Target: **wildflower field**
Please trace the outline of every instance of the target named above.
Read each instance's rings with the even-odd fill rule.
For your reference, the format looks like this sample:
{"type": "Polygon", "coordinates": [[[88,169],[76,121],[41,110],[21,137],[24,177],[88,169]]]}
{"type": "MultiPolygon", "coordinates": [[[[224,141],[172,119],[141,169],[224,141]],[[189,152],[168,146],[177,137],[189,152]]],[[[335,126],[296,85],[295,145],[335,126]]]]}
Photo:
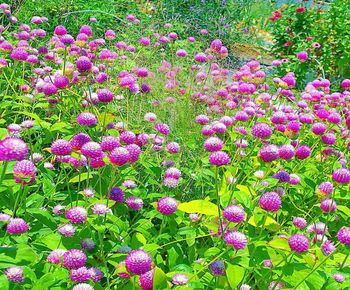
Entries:
{"type": "Polygon", "coordinates": [[[188,1],[126,1],[59,1],[9,1],[0,5],[0,214],[0,290],[14,289],[53,290],[65,289],[82,290],[124,289],[128,290],[197,289],[268,289],[325,290],[350,289],[350,122],[350,35],[349,30],[350,4],[347,0],[321,1],[301,1],[288,5],[266,1],[195,1],[189,6],[188,1]],[[249,47],[262,46],[253,56],[232,64],[238,42],[249,57],[249,47]]]}

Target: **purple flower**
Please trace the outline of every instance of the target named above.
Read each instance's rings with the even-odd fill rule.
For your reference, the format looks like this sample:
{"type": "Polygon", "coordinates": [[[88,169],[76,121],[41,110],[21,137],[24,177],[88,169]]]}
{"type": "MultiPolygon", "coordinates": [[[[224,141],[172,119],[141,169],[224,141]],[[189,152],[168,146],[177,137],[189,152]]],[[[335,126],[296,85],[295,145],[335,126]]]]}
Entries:
{"type": "Polygon", "coordinates": [[[138,275],[143,274],[149,271],[151,267],[152,261],[150,254],[143,250],[134,250],[129,253],[125,259],[125,265],[128,272],[138,275]]]}

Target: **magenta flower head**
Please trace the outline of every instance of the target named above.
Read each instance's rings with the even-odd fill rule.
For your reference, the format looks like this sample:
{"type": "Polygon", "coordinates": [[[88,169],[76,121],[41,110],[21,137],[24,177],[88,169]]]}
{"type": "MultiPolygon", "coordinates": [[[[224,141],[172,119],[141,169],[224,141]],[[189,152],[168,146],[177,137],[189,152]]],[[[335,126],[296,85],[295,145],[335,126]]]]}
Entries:
{"type": "Polygon", "coordinates": [[[35,179],[37,170],[33,162],[28,160],[24,160],[20,161],[17,161],[13,169],[13,173],[16,183],[17,183],[27,184],[33,182],[35,179]]]}
{"type": "Polygon", "coordinates": [[[307,251],[309,248],[310,244],[309,240],[305,235],[301,234],[293,234],[288,240],[289,245],[291,249],[292,250],[296,252],[301,253],[307,251]]]}
{"type": "Polygon", "coordinates": [[[18,138],[10,137],[9,137],[0,141],[0,161],[8,161],[15,160],[19,161],[25,159],[28,153],[28,147],[26,143],[22,140],[18,138]]]}
{"type": "Polygon", "coordinates": [[[224,143],[220,138],[216,137],[209,137],[204,143],[204,147],[207,151],[212,152],[219,151],[223,148],[224,144],[224,143]]]}
{"type": "Polygon", "coordinates": [[[187,51],[183,49],[180,49],[176,51],[176,56],[181,57],[186,57],[188,55],[187,51]]]}
{"type": "Polygon", "coordinates": [[[63,88],[67,87],[69,83],[69,79],[67,77],[60,74],[56,74],[54,78],[54,84],[56,88],[63,88]]]}
{"type": "Polygon", "coordinates": [[[203,53],[199,53],[195,55],[194,59],[196,62],[203,63],[207,61],[207,56],[203,53]]]}
{"type": "Polygon", "coordinates": [[[254,137],[261,138],[267,138],[271,136],[272,135],[272,131],[271,126],[267,124],[268,123],[261,122],[254,124],[254,126],[252,128],[252,134],[254,137]]]}
{"type": "Polygon", "coordinates": [[[327,128],[327,126],[323,123],[319,122],[314,124],[313,123],[311,130],[315,135],[322,135],[326,132],[327,128]]]}
{"type": "Polygon", "coordinates": [[[223,260],[217,260],[215,261],[209,265],[210,272],[215,276],[224,276],[226,275],[225,264],[223,260]]]}
{"type": "Polygon", "coordinates": [[[61,156],[68,155],[71,153],[72,149],[72,147],[69,141],[62,139],[58,139],[54,141],[53,142],[51,145],[51,152],[56,155],[61,156]]]}
{"type": "Polygon", "coordinates": [[[153,269],[149,271],[140,275],[139,281],[140,287],[143,290],[151,290],[155,289],[153,287],[154,269],[153,269]]]}
{"type": "Polygon", "coordinates": [[[54,34],[57,35],[61,36],[67,34],[67,30],[64,26],[60,25],[58,26],[56,26],[54,30],[54,34]]]}
{"type": "Polygon", "coordinates": [[[226,243],[233,246],[236,250],[245,249],[245,248],[248,243],[248,241],[246,237],[243,233],[236,231],[228,231],[224,234],[224,238],[223,238],[226,243]]]}
{"type": "Polygon", "coordinates": [[[177,285],[186,285],[189,280],[189,277],[185,274],[180,273],[176,273],[172,278],[172,284],[177,285]]]}
{"type": "Polygon", "coordinates": [[[96,244],[95,243],[92,239],[88,238],[86,238],[80,241],[80,243],[81,247],[85,250],[88,251],[92,251],[95,247],[96,244]]]}
{"type": "Polygon", "coordinates": [[[333,172],[332,177],[333,181],[340,184],[346,184],[350,182],[350,171],[348,169],[344,168],[339,168],[341,169],[337,169],[333,172]]]}
{"type": "Polygon", "coordinates": [[[179,179],[181,176],[182,175],[180,170],[174,167],[171,167],[167,169],[164,176],[166,177],[164,178],[172,178],[179,179]]]}
{"type": "Polygon", "coordinates": [[[163,123],[157,123],[154,127],[160,134],[167,135],[170,133],[170,129],[168,125],[163,123]]]}
{"type": "Polygon", "coordinates": [[[90,279],[94,282],[96,282],[94,283],[101,281],[104,276],[103,272],[99,269],[94,267],[90,268],[89,269],[90,275],[90,279]]]}
{"type": "Polygon", "coordinates": [[[260,205],[262,209],[263,209],[270,212],[274,212],[278,211],[281,207],[282,202],[280,196],[275,192],[267,192],[260,197],[259,202],[260,205]]]}
{"type": "Polygon", "coordinates": [[[14,48],[11,53],[10,56],[13,60],[24,61],[26,61],[29,55],[29,54],[24,48],[18,47],[16,48],[14,48]]]}
{"type": "Polygon", "coordinates": [[[322,211],[327,212],[334,212],[336,209],[337,208],[336,203],[334,200],[327,198],[323,200],[322,199],[320,206],[322,210],[322,211]]]}
{"type": "Polygon", "coordinates": [[[117,137],[113,136],[104,136],[101,141],[101,147],[103,151],[111,152],[114,149],[121,146],[121,145],[117,137]]]}
{"type": "Polygon", "coordinates": [[[107,103],[112,101],[114,97],[113,93],[107,88],[102,88],[104,89],[99,89],[96,91],[99,101],[106,103],[107,103]]]}
{"type": "Polygon", "coordinates": [[[71,269],[70,274],[70,279],[75,282],[85,282],[91,278],[91,272],[85,267],[81,267],[77,269],[71,269]]]}
{"type": "Polygon", "coordinates": [[[84,133],[79,133],[75,135],[74,135],[70,141],[70,145],[71,144],[73,150],[80,150],[82,146],[86,143],[90,142],[91,140],[90,136],[84,133]]]}
{"type": "Polygon", "coordinates": [[[304,218],[300,217],[296,217],[293,219],[293,223],[296,227],[301,228],[305,228],[307,226],[307,222],[304,218]]]}
{"type": "Polygon", "coordinates": [[[331,182],[325,181],[327,182],[322,182],[318,187],[316,191],[316,193],[320,196],[329,196],[333,191],[333,184],[331,182]]]}
{"type": "Polygon", "coordinates": [[[134,250],[129,253],[125,259],[125,265],[128,272],[133,274],[140,275],[145,273],[149,271],[151,267],[152,261],[150,254],[143,250],[134,250]]]}
{"type": "Polygon", "coordinates": [[[126,202],[127,206],[132,209],[137,211],[142,209],[143,205],[143,201],[142,199],[137,197],[131,196],[132,197],[128,197],[125,202],[126,202]]]}
{"type": "Polygon", "coordinates": [[[62,235],[66,237],[71,237],[75,235],[76,230],[72,224],[63,224],[58,226],[58,232],[62,235]]]}
{"type": "Polygon", "coordinates": [[[344,275],[340,273],[337,273],[333,275],[334,280],[339,283],[343,283],[345,280],[345,279],[344,275]]]}
{"type": "Polygon", "coordinates": [[[24,220],[21,218],[14,218],[10,220],[11,221],[7,224],[6,229],[7,233],[11,234],[11,235],[24,233],[25,232],[29,230],[29,227],[25,220],[24,220]]]}
{"type": "Polygon", "coordinates": [[[94,288],[88,284],[86,283],[78,283],[80,284],[76,284],[72,289],[73,290],[94,290],[94,288]]]}
{"type": "Polygon", "coordinates": [[[337,235],[338,241],[346,245],[350,246],[350,227],[343,227],[338,231],[337,235]]]}
{"type": "Polygon", "coordinates": [[[110,154],[109,157],[110,162],[115,165],[120,166],[127,164],[130,158],[130,154],[128,150],[126,148],[120,147],[118,147],[114,149],[113,150],[110,154]]]}
{"type": "Polygon", "coordinates": [[[109,199],[115,201],[116,203],[120,203],[124,200],[125,196],[125,194],[123,190],[121,188],[117,187],[113,187],[110,192],[109,197],[109,199]]]}
{"type": "Polygon", "coordinates": [[[230,156],[225,152],[221,151],[217,151],[212,153],[209,155],[209,161],[212,165],[216,166],[220,166],[229,164],[231,160],[230,156]]]}
{"type": "Polygon", "coordinates": [[[309,146],[305,145],[302,145],[300,146],[296,149],[295,154],[298,159],[302,160],[310,156],[311,152],[311,150],[309,146]]]}
{"type": "Polygon", "coordinates": [[[177,154],[180,150],[180,145],[176,142],[169,142],[166,146],[167,151],[172,154],[177,154]]]}
{"type": "Polygon", "coordinates": [[[136,139],[136,134],[131,131],[123,131],[120,135],[120,140],[126,144],[128,145],[134,143],[136,139]]]}
{"type": "Polygon", "coordinates": [[[285,160],[289,160],[294,156],[295,152],[295,150],[293,146],[289,144],[286,144],[279,147],[279,157],[285,160]]]}
{"type": "Polygon", "coordinates": [[[77,117],[77,123],[83,126],[91,126],[96,125],[97,121],[97,119],[95,115],[89,112],[81,112],[77,117]]]}
{"type": "Polygon", "coordinates": [[[302,52],[298,52],[296,56],[297,56],[297,57],[301,62],[305,62],[308,58],[308,55],[306,51],[300,51],[302,52]]]}
{"type": "Polygon", "coordinates": [[[151,40],[147,37],[142,37],[139,39],[139,43],[144,46],[149,46],[151,44],[151,40]]]}
{"type": "Polygon", "coordinates": [[[23,269],[19,267],[15,266],[13,266],[8,268],[4,271],[4,272],[8,280],[17,283],[22,283],[24,282],[23,273],[23,269]]]}
{"type": "Polygon", "coordinates": [[[81,267],[84,267],[87,260],[87,258],[86,254],[82,251],[78,249],[72,249],[68,251],[67,251],[63,254],[62,265],[67,268],[70,269],[77,269],[81,267]]]}
{"type": "Polygon", "coordinates": [[[276,145],[270,144],[267,145],[264,145],[259,151],[258,155],[263,161],[267,162],[271,162],[279,158],[279,149],[276,145]]]}
{"type": "Polygon", "coordinates": [[[65,215],[67,219],[68,219],[74,224],[79,224],[85,222],[87,218],[87,211],[84,207],[78,206],[77,207],[73,207],[67,210],[65,215]]]}
{"type": "Polygon", "coordinates": [[[160,199],[159,199],[157,203],[157,209],[161,214],[166,215],[170,215],[176,212],[178,205],[178,203],[176,199],[172,197],[164,197],[160,199]]]}
{"type": "Polygon", "coordinates": [[[96,142],[91,141],[84,144],[81,149],[81,153],[87,157],[90,158],[102,158],[104,155],[100,144],[96,142]]]}
{"type": "Polygon", "coordinates": [[[222,214],[228,221],[236,223],[239,223],[243,221],[245,217],[245,212],[243,208],[239,206],[235,205],[230,205],[224,209],[222,214]]]}
{"type": "Polygon", "coordinates": [[[51,252],[47,258],[47,262],[51,263],[52,264],[60,264],[63,256],[66,251],[67,250],[60,249],[56,249],[52,251],[51,252]]]}
{"type": "Polygon", "coordinates": [[[77,68],[79,72],[86,72],[91,70],[93,65],[89,58],[85,56],[81,56],[77,59],[76,64],[77,68]]]}
{"type": "Polygon", "coordinates": [[[336,248],[332,242],[328,240],[326,240],[322,245],[321,247],[323,254],[327,256],[334,252],[336,248]]]}

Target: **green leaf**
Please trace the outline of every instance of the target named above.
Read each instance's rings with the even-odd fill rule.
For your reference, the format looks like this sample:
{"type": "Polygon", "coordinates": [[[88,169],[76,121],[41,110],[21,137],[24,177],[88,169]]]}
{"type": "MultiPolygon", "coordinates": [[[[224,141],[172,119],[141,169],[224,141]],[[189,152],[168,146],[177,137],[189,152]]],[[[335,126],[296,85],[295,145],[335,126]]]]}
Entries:
{"type": "Polygon", "coordinates": [[[231,287],[231,289],[236,289],[242,280],[245,272],[245,270],[244,268],[237,265],[233,265],[228,263],[228,268],[227,266],[226,274],[229,284],[231,287]]]}
{"type": "Polygon", "coordinates": [[[287,240],[282,238],[276,238],[278,239],[271,240],[268,244],[270,247],[284,250],[289,251],[290,251],[290,248],[287,240]]]}
{"type": "Polygon", "coordinates": [[[197,213],[206,215],[210,215],[217,216],[218,214],[217,206],[209,201],[205,200],[195,200],[188,202],[184,203],[180,203],[178,207],[179,210],[188,213],[197,213]]]}
{"type": "Polygon", "coordinates": [[[350,209],[347,207],[342,205],[338,205],[337,208],[338,210],[343,212],[344,213],[349,217],[350,215],[350,209]]]}
{"type": "Polygon", "coordinates": [[[38,280],[36,282],[33,286],[32,290],[50,289],[50,286],[54,285],[56,283],[55,279],[55,275],[51,273],[48,273],[44,275],[38,280]]]}
{"type": "Polygon", "coordinates": [[[154,289],[169,289],[167,281],[167,277],[163,271],[160,268],[156,267],[154,271],[153,286],[154,289]]]}
{"type": "Polygon", "coordinates": [[[80,182],[88,179],[91,179],[95,173],[95,172],[87,172],[80,174],[80,179],[79,178],[79,174],[69,180],[69,183],[75,183],[79,182],[79,179],[80,181],[80,182]]]}
{"type": "Polygon", "coordinates": [[[51,229],[54,230],[57,228],[57,225],[54,219],[48,211],[40,209],[35,209],[35,208],[33,209],[29,209],[28,212],[37,219],[37,220],[51,229]]]}

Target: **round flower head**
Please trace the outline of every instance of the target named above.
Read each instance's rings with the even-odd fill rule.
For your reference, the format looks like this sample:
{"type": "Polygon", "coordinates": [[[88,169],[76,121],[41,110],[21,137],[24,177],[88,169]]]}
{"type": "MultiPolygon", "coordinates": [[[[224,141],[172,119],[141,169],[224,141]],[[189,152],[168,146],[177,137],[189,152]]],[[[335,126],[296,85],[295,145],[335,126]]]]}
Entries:
{"type": "Polygon", "coordinates": [[[275,178],[279,180],[279,182],[283,183],[284,182],[288,182],[290,180],[290,176],[288,172],[281,170],[279,171],[273,175],[273,178],[275,178]]]}
{"type": "Polygon", "coordinates": [[[132,163],[138,161],[139,157],[141,153],[141,149],[138,145],[134,144],[129,144],[131,145],[127,145],[126,148],[129,153],[130,159],[129,157],[129,162],[132,163]]]}
{"type": "Polygon", "coordinates": [[[297,217],[293,219],[293,223],[296,227],[301,228],[305,228],[307,225],[307,221],[303,218],[301,217],[297,217]]]}
{"type": "Polygon", "coordinates": [[[112,92],[109,89],[105,88],[103,89],[99,89],[96,91],[99,101],[106,103],[111,102],[113,100],[114,96],[112,92]]]}
{"type": "Polygon", "coordinates": [[[51,252],[47,257],[47,261],[52,264],[60,264],[62,260],[62,258],[66,250],[60,249],[56,249],[52,251],[51,252]]]}
{"type": "Polygon", "coordinates": [[[240,290],[251,290],[251,286],[250,286],[247,284],[242,284],[239,289],[240,290]]]}
{"type": "Polygon", "coordinates": [[[215,276],[225,276],[226,274],[224,261],[222,260],[217,260],[215,261],[209,265],[210,272],[215,276]]]}
{"type": "Polygon", "coordinates": [[[176,199],[172,197],[164,197],[160,199],[159,199],[157,203],[157,209],[161,214],[166,215],[170,215],[176,212],[178,205],[178,203],[176,199]]]}
{"type": "Polygon", "coordinates": [[[243,208],[239,206],[235,205],[230,205],[224,209],[222,213],[223,215],[228,221],[236,223],[239,223],[243,221],[245,217],[245,212],[243,208]]]}
{"type": "Polygon", "coordinates": [[[90,158],[102,158],[104,155],[100,144],[96,142],[91,141],[84,144],[81,149],[81,153],[87,157],[90,158]]]}
{"type": "Polygon", "coordinates": [[[91,274],[89,270],[84,266],[77,269],[71,269],[70,274],[70,279],[75,282],[85,282],[91,278],[91,274]]]}
{"type": "Polygon", "coordinates": [[[273,281],[269,284],[268,289],[269,290],[281,290],[285,288],[285,286],[283,282],[273,281]]]}
{"type": "Polygon", "coordinates": [[[333,243],[331,241],[327,240],[322,244],[321,250],[322,249],[323,254],[327,256],[334,252],[336,248],[335,247],[333,243]]]}
{"type": "Polygon", "coordinates": [[[113,149],[109,156],[110,162],[115,165],[120,166],[124,165],[128,162],[130,158],[130,154],[128,150],[126,148],[120,147],[116,147],[118,148],[113,149]]]}
{"type": "Polygon", "coordinates": [[[204,148],[208,151],[212,152],[219,151],[223,148],[224,144],[224,143],[220,138],[216,137],[209,137],[204,143],[204,148]]]}
{"type": "Polygon", "coordinates": [[[180,145],[176,142],[169,142],[166,146],[167,151],[172,154],[176,154],[178,153],[180,149],[180,145]]]}
{"type": "Polygon", "coordinates": [[[212,165],[219,166],[225,165],[229,164],[231,160],[229,156],[226,152],[221,151],[217,151],[212,153],[209,155],[209,161],[212,165]]]}
{"type": "Polygon", "coordinates": [[[327,128],[328,127],[324,124],[320,122],[313,124],[312,128],[311,129],[312,132],[316,135],[322,135],[326,132],[327,128]]]}
{"type": "Polygon", "coordinates": [[[146,113],[144,116],[144,120],[149,122],[153,122],[156,121],[157,117],[156,114],[149,112],[150,113],[146,113]]]}
{"type": "Polygon", "coordinates": [[[96,244],[95,243],[92,239],[88,238],[86,238],[80,241],[81,248],[82,247],[84,250],[91,251],[94,249],[96,244]]]}
{"type": "Polygon", "coordinates": [[[54,84],[56,88],[63,88],[67,87],[69,83],[69,79],[65,76],[58,74],[56,74],[54,78],[54,84]]]}
{"type": "Polygon", "coordinates": [[[17,283],[23,283],[24,281],[23,273],[23,269],[19,267],[15,266],[13,266],[8,268],[4,271],[4,272],[8,280],[17,283]]]}
{"type": "Polygon", "coordinates": [[[304,145],[300,146],[296,149],[295,154],[298,159],[302,160],[310,156],[311,152],[311,150],[308,145],[304,145]]]}
{"type": "Polygon", "coordinates": [[[142,290],[153,290],[153,283],[154,273],[154,269],[153,269],[149,271],[140,275],[139,282],[140,286],[142,290]]]}
{"type": "Polygon", "coordinates": [[[293,251],[301,253],[302,252],[304,252],[308,250],[310,245],[309,239],[304,235],[302,234],[293,234],[288,240],[290,247],[293,251]]]}
{"type": "Polygon", "coordinates": [[[91,208],[94,214],[100,215],[104,215],[111,210],[104,204],[94,204],[91,208]]]}
{"type": "Polygon", "coordinates": [[[123,131],[120,135],[120,140],[126,144],[128,144],[126,145],[132,144],[134,143],[136,139],[136,135],[133,132],[129,131],[123,131]]]}
{"type": "Polygon", "coordinates": [[[73,249],[66,251],[63,256],[62,265],[67,268],[70,269],[77,269],[81,267],[85,266],[86,260],[87,262],[87,257],[84,252],[78,249],[73,249]]]}
{"type": "Polygon", "coordinates": [[[65,215],[67,219],[68,219],[74,224],[79,224],[85,222],[87,218],[87,211],[84,207],[76,206],[78,207],[73,207],[67,210],[65,215]]]}
{"type": "Polygon", "coordinates": [[[336,207],[336,202],[334,200],[327,198],[323,200],[322,199],[320,206],[322,210],[322,211],[327,212],[333,212],[335,211],[337,206],[336,207]]]}
{"type": "Polygon", "coordinates": [[[104,276],[103,272],[99,269],[94,267],[88,269],[90,275],[90,279],[94,282],[96,282],[94,283],[101,281],[104,276]]]}
{"type": "Polygon", "coordinates": [[[301,62],[305,62],[308,58],[308,55],[306,51],[300,51],[302,52],[298,52],[296,56],[297,56],[297,57],[301,62]]]}
{"type": "Polygon", "coordinates": [[[3,213],[0,213],[0,221],[5,222],[7,222],[11,220],[11,216],[7,214],[3,213]]]}
{"type": "Polygon", "coordinates": [[[265,123],[261,122],[260,123],[256,123],[252,128],[252,134],[254,137],[261,138],[267,138],[271,136],[272,135],[272,131],[271,126],[265,123]]]}
{"type": "Polygon", "coordinates": [[[119,141],[117,137],[113,136],[104,136],[102,139],[101,143],[101,147],[103,151],[111,152],[114,149],[121,146],[119,141]]]}
{"type": "Polygon", "coordinates": [[[97,119],[95,115],[89,112],[81,112],[77,117],[77,123],[83,126],[91,126],[96,125],[97,121],[97,119]]]}
{"type": "Polygon", "coordinates": [[[51,145],[51,152],[54,154],[59,156],[68,155],[71,153],[72,149],[72,147],[69,141],[62,139],[56,139],[51,145]]]}
{"type": "Polygon", "coordinates": [[[342,243],[346,245],[350,246],[350,227],[343,227],[338,231],[337,236],[338,240],[342,243]]]}
{"type": "Polygon", "coordinates": [[[64,236],[66,237],[70,237],[74,236],[75,232],[75,229],[73,225],[71,224],[63,224],[58,227],[58,232],[64,236]]]}
{"type": "Polygon", "coordinates": [[[344,168],[339,168],[341,169],[337,169],[333,172],[332,177],[333,181],[340,184],[346,184],[350,182],[350,171],[348,169],[344,168]]]}
{"type": "Polygon", "coordinates": [[[332,194],[333,190],[333,184],[330,182],[322,182],[318,187],[316,191],[316,193],[320,196],[327,196],[331,194],[332,194]]]}
{"type": "Polygon", "coordinates": [[[25,49],[20,47],[17,47],[13,49],[10,55],[10,57],[14,60],[22,61],[26,61],[29,55],[29,54],[25,49]]]}
{"type": "Polygon", "coordinates": [[[80,150],[82,146],[86,143],[90,142],[91,140],[90,136],[84,133],[79,133],[75,135],[74,135],[70,141],[70,145],[71,144],[73,150],[80,150]]]}
{"type": "Polygon", "coordinates": [[[167,135],[170,133],[170,129],[169,126],[163,123],[157,123],[154,127],[160,134],[167,135]]]}
{"type": "Polygon", "coordinates": [[[279,148],[275,145],[271,144],[263,146],[261,149],[260,149],[258,154],[261,159],[266,162],[271,162],[279,158],[279,148]]]}
{"type": "MultiPolygon", "coordinates": [[[[125,194],[123,190],[121,188],[117,187],[113,187],[110,192],[109,195],[109,199],[115,201],[116,203],[120,203],[123,202],[124,198],[125,198],[125,194]]],[[[108,193],[107,194],[108,196],[108,193]]]]}
{"type": "Polygon", "coordinates": [[[169,177],[165,177],[163,181],[164,186],[165,186],[169,188],[175,188],[179,183],[179,179],[177,178],[169,177]]]}
{"type": "Polygon", "coordinates": [[[33,182],[35,179],[37,170],[33,162],[28,160],[23,160],[21,161],[17,161],[13,169],[13,173],[16,183],[27,184],[33,182]]]}
{"type": "Polygon", "coordinates": [[[282,202],[280,196],[275,192],[267,192],[260,197],[259,202],[260,205],[262,209],[263,209],[270,212],[274,212],[278,211],[281,207],[282,202]]]}
{"type": "Polygon", "coordinates": [[[149,271],[151,267],[152,261],[150,254],[143,250],[134,250],[129,253],[125,259],[125,265],[128,272],[133,274],[140,275],[145,273],[149,271]]]}
{"type": "Polygon", "coordinates": [[[7,233],[12,234],[10,235],[16,234],[20,234],[25,232],[29,230],[29,227],[25,220],[24,220],[21,218],[12,218],[8,224],[7,223],[6,229],[7,233]]]}
{"type": "Polygon", "coordinates": [[[76,284],[72,289],[73,290],[94,290],[94,288],[88,284],[84,283],[78,283],[80,284],[76,284]]]}
{"type": "Polygon", "coordinates": [[[181,176],[181,171],[178,169],[174,167],[171,167],[167,169],[165,173],[165,178],[172,178],[179,179],[181,176]]]}
{"type": "Polygon", "coordinates": [[[172,284],[177,285],[183,285],[187,284],[188,280],[189,282],[189,277],[185,274],[178,273],[174,275],[173,274],[172,280],[172,284]]]}
{"type": "Polygon", "coordinates": [[[143,200],[140,198],[131,196],[126,199],[126,203],[128,207],[132,209],[137,211],[141,209],[142,209],[143,205],[143,200]]]}
{"type": "Polygon", "coordinates": [[[76,64],[77,68],[79,72],[86,72],[91,70],[93,65],[88,57],[84,56],[81,56],[77,59],[76,64]]]}
{"type": "Polygon", "coordinates": [[[285,160],[289,160],[294,156],[295,152],[295,150],[293,146],[289,144],[286,144],[279,147],[279,157],[285,160]]]}
{"type": "Polygon", "coordinates": [[[311,233],[318,234],[324,234],[328,232],[328,228],[325,223],[321,222],[317,222],[316,224],[312,224],[307,227],[307,232],[311,234],[311,233]]]}
{"type": "Polygon", "coordinates": [[[0,161],[8,161],[15,160],[20,161],[26,158],[26,157],[28,153],[28,147],[26,143],[22,140],[18,138],[10,137],[9,137],[0,141],[0,161]]]}
{"type": "Polygon", "coordinates": [[[345,281],[345,277],[341,274],[339,273],[337,273],[333,275],[334,280],[339,283],[343,283],[345,281]]]}
{"type": "Polygon", "coordinates": [[[224,240],[227,244],[231,245],[237,250],[244,249],[248,243],[248,241],[246,237],[243,233],[236,231],[227,231],[224,235],[224,240]]]}

